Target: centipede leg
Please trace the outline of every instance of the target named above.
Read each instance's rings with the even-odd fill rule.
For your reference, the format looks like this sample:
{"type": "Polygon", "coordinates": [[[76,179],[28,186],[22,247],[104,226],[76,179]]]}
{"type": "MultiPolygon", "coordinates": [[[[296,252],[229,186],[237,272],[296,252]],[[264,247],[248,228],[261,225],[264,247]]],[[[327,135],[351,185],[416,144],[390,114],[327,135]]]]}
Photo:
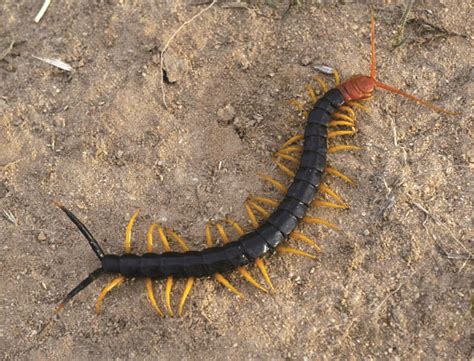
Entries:
{"type": "MultiPolygon", "coordinates": [[[[145,281],[147,294],[149,301],[153,308],[159,316],[164,317],[164,314],[158,305],[156,299],[154,295],[154,291],[153,282],[151,278],[147,277],[145,281]]],[[[147,252],[151,253],[153,250],[153,233],[154,229],[158,226],[156,224],[152,224],[149,229],[149,230],[147,234],[147,252]]]]}
{"type": "Polygon", "coordinates": [[[195,279],[194,277],[191,277],[187,278],[184,291],[180,300],[178,313],[180,317],[184,314],[183,313],[185,302],[193,286],[195,279]]]}
{"type": "Polygon", "coordinates": [[[337,146],[332,146],[328,148],[328,153],[333,153],[343,151],[355,151],[363,149],[361,148],[356,146],[348,145],[335,145],[337,146]]]}
{"type": "Polygon", "coordinates": [[[290,239],[293,239],[302,241],[308,244],[320,253],[321,249],[319,245],[313,240],[304,234],[300,232],[296,231],[293,231],[290,235],[290,239]]]}
{"type": "MultiPolygon", "coordinates": [[[[234,287],[222,274],[218,273],[217,272],[214,276],[215,280],[221,284],[226,288],[239,297],[243,297],[243,294],[234,287]]],[[[205,228],[205,232],[206,240],[208,247],[212,247],[214,242],[213,241],[210,224],[208,223],[207,223],[205,228]]]]}
{"type": "Polygon", "coordinates": [[[305,216],[302,221],[309,224],[318,224],[323,225],[336,231],[340,231],[339,227],[331,223],[330,222],[320,218],[305,216]]]}
{"type": "Polygon", "coordinates": [[[126,276],[118,276],[108,283],[103,289],[99,295],[97,299],[95,307],[97,315],[98,314],[100,314],[103,301],[108,293],[114,288],[118,286],[124,282],[126,278],[124,277],[126,276]]]}
{"type": "Polygon", "coordinates": [[[313,259],[314,259],[317,257],[314,255],[298,249],[287,247],[279,245],[279,246],[276,247],[276,251],[280,253],[286,253],[293,254],[306,257],[313,259]]]}
{"type": "MultiPolygon", "coordinates": [[[[195,281],[195,277],[190,277],[186,279],[186,282],[185,287],[179,303],[178,315],[181,317],[183,313],[186,300],[193,286],[195,281]]],[[[166,228],[167,233],[178,243],[183,250],[184,252],[189,251],[189,248],[186,242],[175,232],[171,229],[170,228],[166,228]]]]}
{"type": "MultiPolygon", "coordinates": [[[[268,291],[260,285],[250,274],[243,266],[237,268],[238,272],[250,283],[255,287],[259,289],[264,292],[268,291]]],[[[229,238],[224,228],[221,224],[217,223],[216,226],[218,232],[224,244],[228,243],[229,242],[229,238]]]]}
{"type": "MultiPolygon", "coordinates": [[[[173,285],[173,276],[171,275],[167,277],[165,291],[165,302],[168,313],[170,316],[174,316],[174,313],[171,306],[171,293],[173,285]]],[[[170,252],[171,250],[168,240],[163,229],[164,228],[160,226],[158,227],[158,231],[160,238],[160,239],[166,252],[170,252]]]]}
{"type": "Polygon", "coordinates": [[[287,140],[281,147],[281,148],[285,148],[305,138],[303,134],[297,134],[287,140]]]}
{"type": "Polygon", "coordinates": [[[325,184],[320,184],[320,186],[319,188],[321,193],[325,194],[336,200],[337,203],[345,208],[349,208],[349,207],[345,201],[334,191],[328,186],[325,184]]]}
{"type": "MultiPolygon", "coordinates": [[[[267,270],[263,261],[260,257],[255,260],[256,265],[259,269],[267,284],[272,291],[274,291],[274,288],[269,276],[267,270]]],[[[258,228],[259,225],[256,217],[254,212],[253,212],[251,207],[246,203],[245,202],[245,206],[247,214],[249,218],[254,229],[258,228]]]]}
{"type": "Polygon", "coordinates": [[[288,189],[280,182],[279,182],[273,178],[272,177],[260,174],[258,174],[259,177],[265,181],[272,185],[276,188],[284,193],[286,193],[288,189]]]}
{"type": "MultiPolygon", "coordinates": [[[[111,290],[124,282],[126,278],[124,276],[120,276],[115,278],[106,285],[103,289],[99,295],[97,299],[95,308],[98,315],[101,311],[101,307],[106,296],[111,290]]],[[[139,211],[138,208],[132,216],[126,228],[124,245],[125,253],[131,253],[131,243],[132,229],[138,215],[139,211]]]]}
{"type": "Polygon", "coordinates": [[[327,173],[337,177],[350,184],[354,183],[354,181],[350,178],[341,172],[337,169],[331,166],[326,166],[325,171],[327,173]]]}

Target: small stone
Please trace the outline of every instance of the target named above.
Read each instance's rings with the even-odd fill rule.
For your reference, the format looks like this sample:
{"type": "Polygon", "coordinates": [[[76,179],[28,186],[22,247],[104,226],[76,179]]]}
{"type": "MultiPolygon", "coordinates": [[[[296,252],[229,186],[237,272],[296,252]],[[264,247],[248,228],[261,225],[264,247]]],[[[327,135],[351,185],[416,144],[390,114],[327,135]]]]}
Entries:
{"type": "Polygon", "coordinates": [[[182,79],[187,70],[187,66],[186,61],[180,58],[175,54],[169,50],[163,55],[163,68],[166,73],[166,78],[170,83],[174,83],[182,79]]]}
{"type": "Polygon", "coordinates": [[[261,114],[257,113],[256,112],[253,116],[253,119],[258,123],[262,121],[263,120],[263,116],[261,114]]]}
{"type": "Polygon", "coordinates": [[[308,56],[303,56],[300,61],[300,62],[303,66],[307,66],[311,64],[312,63],[312,59],[308,56]]]}
{"type": "Polygon", "coordinates": [[[38,241],[45,241],[47,238],[46,234],[42,231],[40,231],[37,237],[38,241]]]}
{"type": "Polygon", "coordinates": [[[367,229],[366,228],[363,232],[364,237],[365,236],[369,236],[370,235],[370,231],[367,229]]]}
{"type": "Polygon", "coordinates": [[[217,115],[220,121],[227,123],[230,123],[235,117],[235,110],[232,106],[232,105],[229,104],[224,107],[220,109],[217,111],[217,115]]]}
{"type": "Polygon", "coordinates": [[[116,156],[119,160],[122,156],[123,156],[124,152],[125,151],[119,150],[118,149],[116,156]]]}
{"type": "Polygon", "coordinates": [[[154,54],[152,57],[152,61],[155,65],[159,65],[161,60],[160,58],[160,54],[154,54]]]}

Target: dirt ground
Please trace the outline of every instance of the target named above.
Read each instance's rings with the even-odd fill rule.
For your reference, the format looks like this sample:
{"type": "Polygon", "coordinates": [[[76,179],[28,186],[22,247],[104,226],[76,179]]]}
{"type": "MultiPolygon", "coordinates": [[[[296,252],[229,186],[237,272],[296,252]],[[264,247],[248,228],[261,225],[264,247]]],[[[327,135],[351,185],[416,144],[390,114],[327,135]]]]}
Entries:
{"type": "MultiPolygon", "coordinates": [[[[219,2],[184,29],[171,41],[165,61],[169,83],[164,83],[168,108],[162,106],[160,50],[180,25],[206,6],[166,1],[53,1],[40,23],[32,21],[44,1],[2,1],[0,20],[0,223],[1,237],[0,268],[0,355],[6,360],[172,359],[435,359],[464,360],[470,359],[472,255],[470,172],[474,158],[472,147],[472,5],[469,1],[432,5],[416,4],[409,15],[403,45],[393,50],[392,43],[404,6],[376,6],[378,78],[461,114],[454,116],[439,114],[393,94],[378,91],[370,103],[371,113],[358,112],[359,133],[343,142],[362,146],[363,152],[330,155],[330,162],[358,181],[353,187],[331,177],[326,181],[351,204],[348,212],[322,208],[310,212],[335,223],[343,230],[338,233],[323,227],[303,227],[323,248],[316,261],[291,255],[274,255],[266,261],[276,292],[264,295],[236,274],[228,277],[246,296],[240,300],[211,279],[197,280],[182,318],[159,318],[149,306],[143,280],[131,280],[110,293],[99,316],[94,313],[95,297],[111,277],[106,275],[84,290],[51,324],[47,324],[57,303],[99,263],[84,239],[65,216],[49,201],[60,200],[88,225],[107,252],[121,253],[125,226],[137,207],[142,211],[134,230],[134,252],[144,252],[146,231],[152,222],[161,222],[179,231],[194,249],[204,248],[204,223],[230,215],[250,228],[242,204],[249,194],[280,195],[257,178],[256,173],[269,174],[284,182],[290,181],[272,164],[271,155],[288,138],[304,128],[304,118],[287,103],[292,97],[308,102],[303,85],[312,81],[319,63],[339,68],[343,77],[369,72],[370,12],[365,4],[321,5],[302,2],[288,8],[288,1],[253,2],[247,5],[219,2]],[[36,59],[32,56],[58,58],[75,68],[70,74],[36,59]]],[[[185,282],[179,281],[172,295],[176,307],[185,282]]],[[[164,282],[155,282],[156,293],[163,308],[164,282]]],[[[249,271],[264,283],[254,266],[249,271]]]]}

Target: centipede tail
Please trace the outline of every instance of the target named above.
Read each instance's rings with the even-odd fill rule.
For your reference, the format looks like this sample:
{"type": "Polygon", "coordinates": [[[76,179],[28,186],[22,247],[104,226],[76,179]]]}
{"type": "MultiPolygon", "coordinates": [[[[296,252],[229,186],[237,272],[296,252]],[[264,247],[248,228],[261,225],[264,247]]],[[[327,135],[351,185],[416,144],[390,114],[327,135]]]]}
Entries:
{"type": "Polygon", "coordinates": [[[239,237],[232,242],[223,223],[207,224],[205,228],[206,249],[198,251],[190,250],[183,238],[169,228],[153,224],[148,231],[146,253],[139,255],[131,253],[132,228],[138,216],[138,210],[133,214],[126,228],[123,255],[106,254],[86,226],[70,211],[61,204],[55,203],[75,225],[87,240],[102,265],[70,291],[56,309],[58,313],[76,295],[103,274],[112,274],[116,276],[102,291],[97,300],[96,309],[99,313],[105,296],[129,277],[145,277],[147,296],[155,312],[163,318],[164,313],[158,305],[154,292],[153,280],[166,280],[165,297],[166,310],[170,317],[174,315],[171,297],[174,283],[185,278],[184,290],[178,305],[178,314],[182,316],[185,303],[197,278],[211,277],[240,298],[244,294],[230,283],[225,274],[236,270],[248,282],[263,292],[268,292],[250,273],[251,269],[245,266],[252,264],[256,265],[270,290],[274,289],[264,262],[264,258],[276,252],[315,258],[314,254],[292,247],[298,243],[305,243],[318,253],[321,249],[320,245],[297,227],[306,224],[316,224],[339,232],[339,227],[327,220],[311,215],[308,211],[313,207],[328,207],[339,211],[349,208],[349,204],[323,178],[331,176],[350,184],[355,183],[351,178],[327,163],[327,155],[347,151],[360,151],[361,147],[336,142],[357,134],[356,110],[370,111],[363,103],[372,98],[375,89],[383,89],[413,100],[438,112],[456,114],[376,80],[374,20],[372,15],[371,32],[371,76],[359,75],[341,83],[338,72],[328,67],[321,67],[321,71],[334,75],[336,87],[329,90],[329,86],[319,75],[314,78],[324,93],[318,100],[314,87],[308,84],[306,90],[312,105],[310,111],[298,100],[289,101],[300,111],[307,114],[304,132],[293,135],[272,157],[277,167],[292,179],[289,185],[267,175],[259,175],[262,180],[278,190],[282,198],[278,201],[264,196],[249,196],[244,205],[253,229],[246,234],[243,227],[230,218],[226,219],[227,227],[232,227],[239,237]],[[153,233],[157,230],[164,252],[153,253],[153,233]],[[212,233],[213,225],[222,242],[222,246],[215,245],[212,233]],[[172,251],[168,237],[179,245],[182,252],[172,251]],[[292,243],[291,247],[284,243],[288,240],[292,243]]]}

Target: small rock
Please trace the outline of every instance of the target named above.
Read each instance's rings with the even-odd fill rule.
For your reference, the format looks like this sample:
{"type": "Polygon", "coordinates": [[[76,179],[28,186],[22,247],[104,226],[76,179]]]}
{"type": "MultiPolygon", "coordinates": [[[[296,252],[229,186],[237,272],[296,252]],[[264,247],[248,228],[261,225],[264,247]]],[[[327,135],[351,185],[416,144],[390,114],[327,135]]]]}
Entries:
{"type": "Polygon", "coordinates": [[[116,154],[116,157],[119,159],[123,156],[124,152],[125,151],[119,150],[118,150],[116,154]]]}
{"type": "Polygon", "coordinates": [[[303,66],[307,66],[311,64],[312,63],[312,59],[308,56],[303,56],[300,61],[300,62],[303,66]]]}
{"type": "Polygon", "coordinates": [[[40,231],[37,237],[38,241],[45,241],[47,238],[46,234],[42,231],[40,231]]]}
{"type": "Polygon", "coordinates": [[[220,121],[224,122],[229,124],[235,117],[235,110],[232,106],[232,105],[229,104],[224,107],[220,109],[217,111],[217,115],[220,121]]]}
{"type": "Polygon", "coordinates": [[[363,232],[364,236],[369,236],[370,235],[370,231],[367,229],[366,228],[363,232]]]}
{"type": "Polygon", "coordinates": [[[180,58],[170,50],[167,50],[163,56],[163,68],[166,73],[166,78],[170,83],[174,83],[182,79],[186,72],[187,66],[186,61],[180,58]]]}
{"type": "Polygon", "coordinates": [[[256,113],[253,115],[253,119],[258,123],[259,123],[263,120],[263,116],[261,114],[257,113],[256,113]]]}

